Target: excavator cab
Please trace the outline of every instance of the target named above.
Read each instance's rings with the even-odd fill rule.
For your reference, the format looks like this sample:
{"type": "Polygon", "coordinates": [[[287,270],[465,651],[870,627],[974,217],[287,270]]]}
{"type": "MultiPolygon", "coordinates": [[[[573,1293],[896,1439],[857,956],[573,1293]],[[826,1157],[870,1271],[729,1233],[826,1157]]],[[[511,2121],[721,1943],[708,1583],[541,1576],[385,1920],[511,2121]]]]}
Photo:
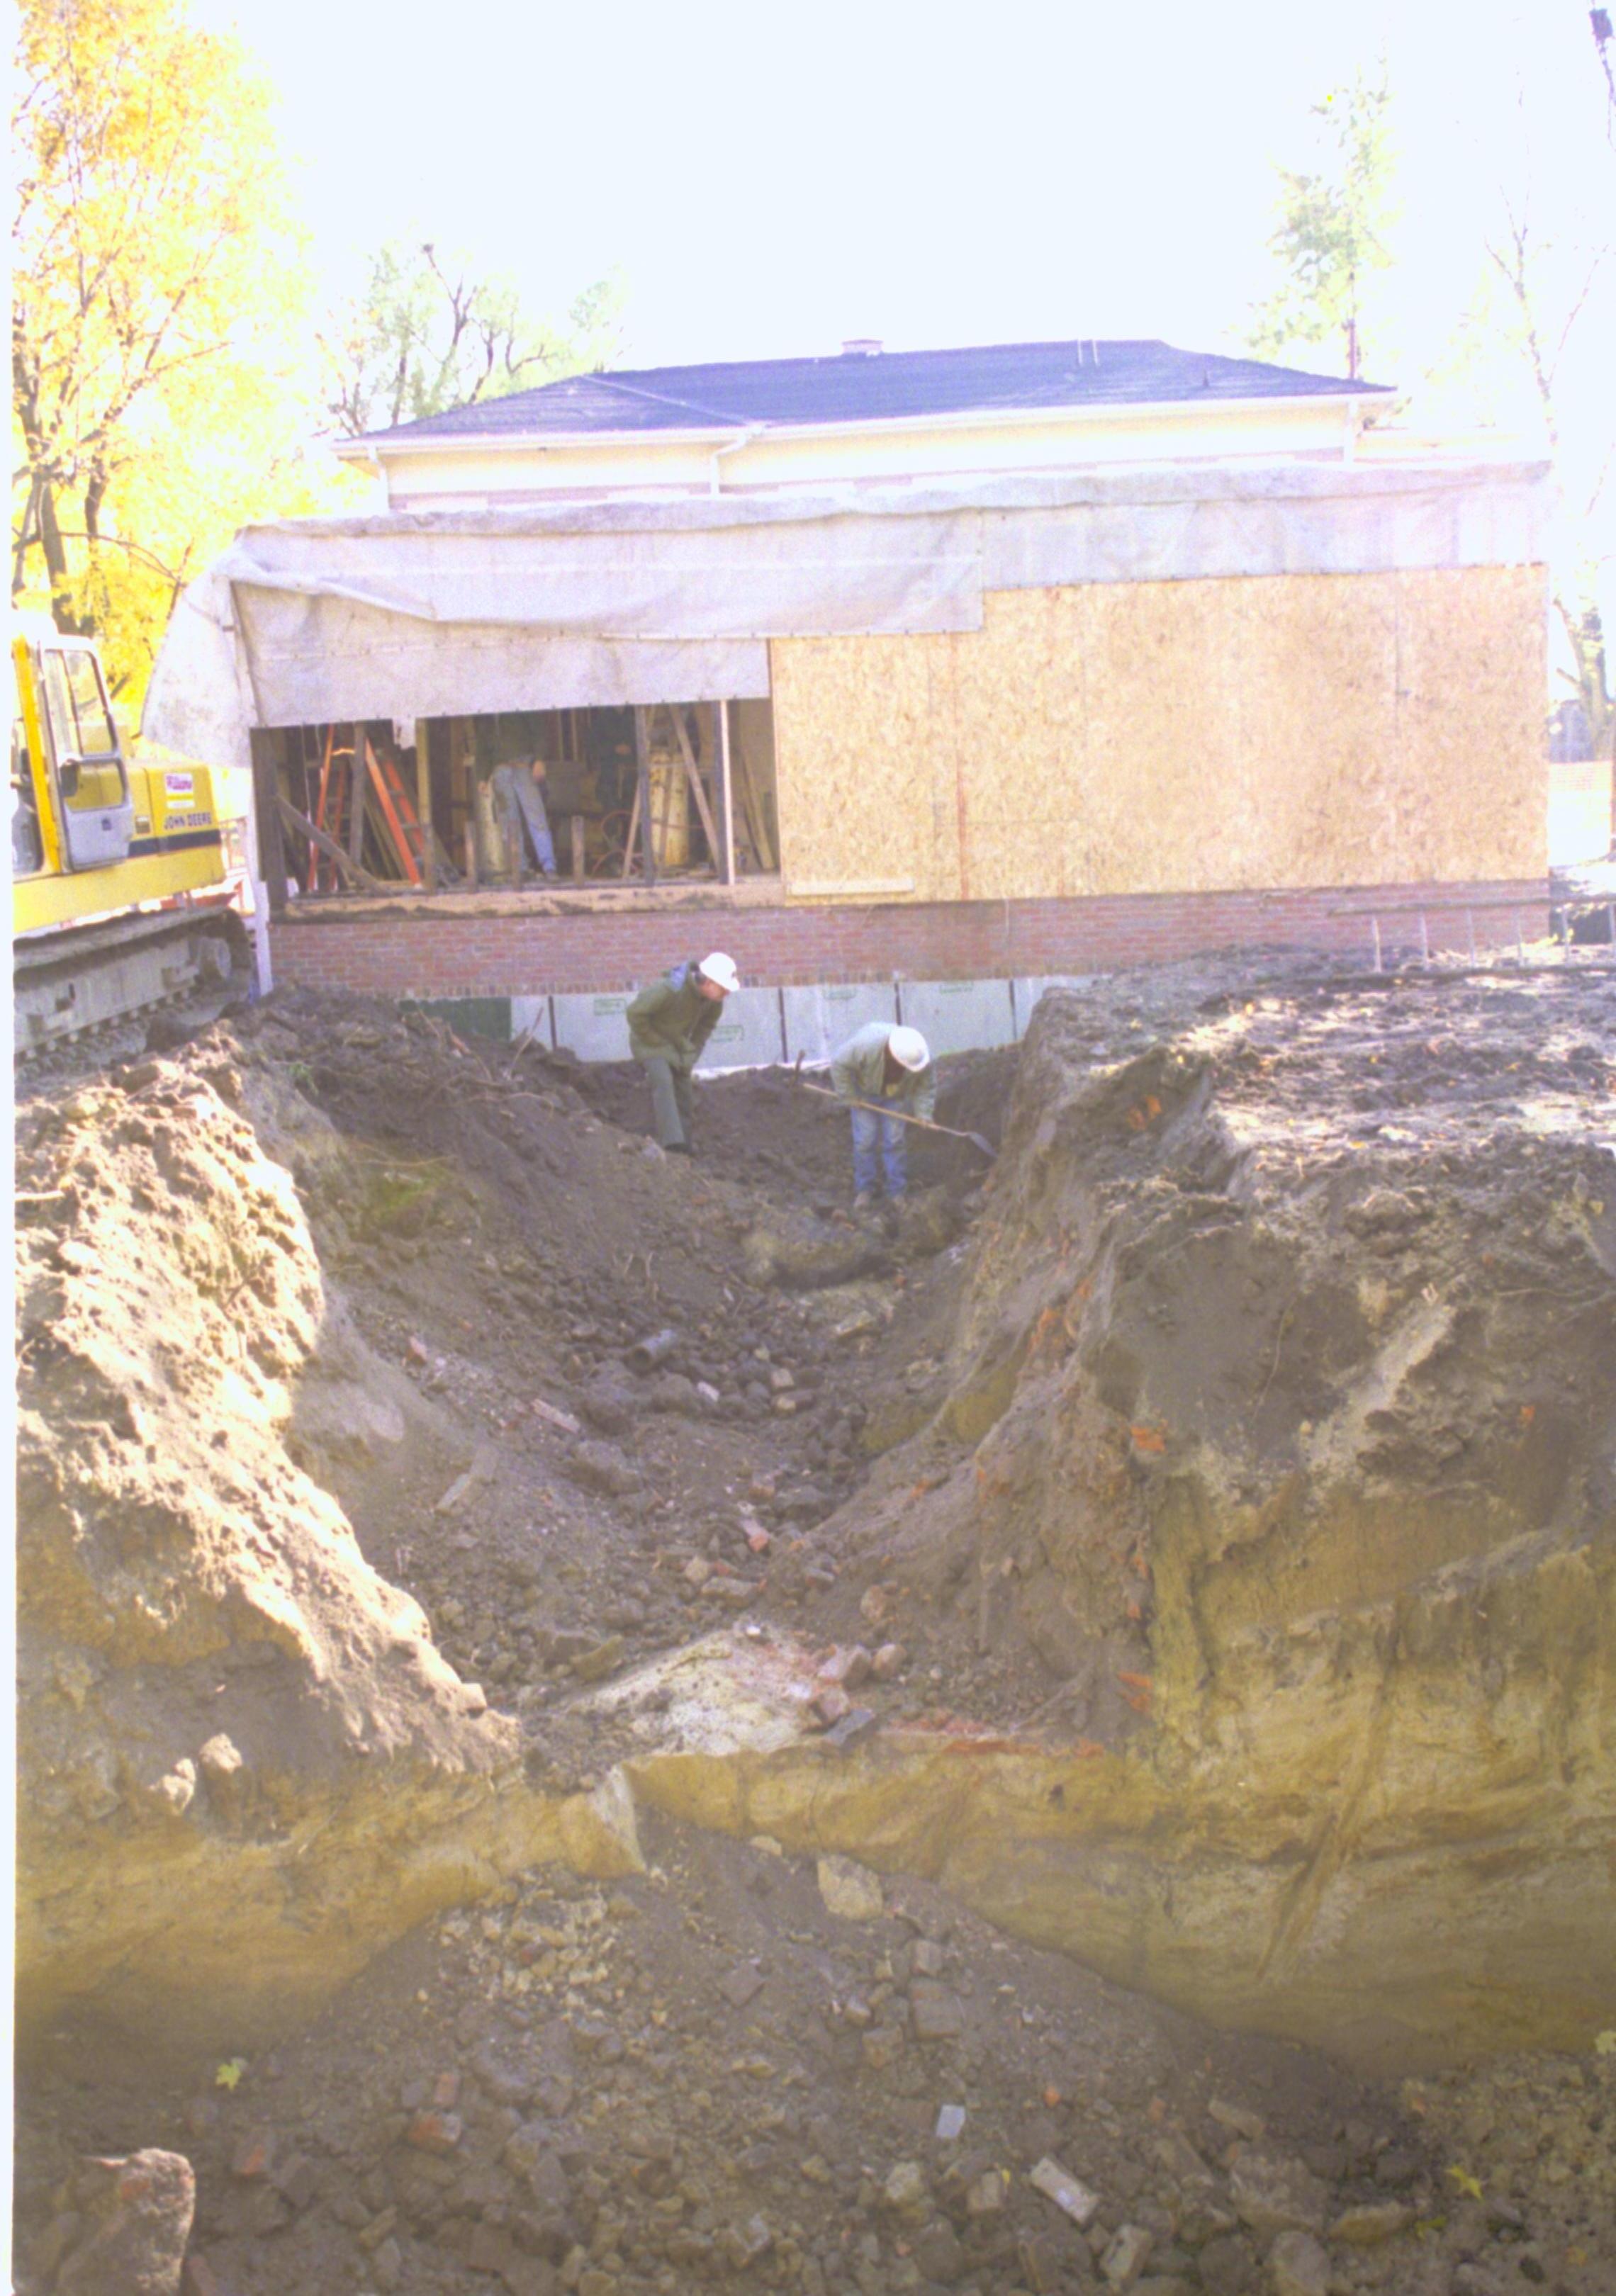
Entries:
{"type": "Polygon", "coordinates": [[[95,652],[88,642],[57,636],[40,649],[40,682],[49,745],[53,758],[67,865],[75,870],[105,866],[127,858],[134,838],[135,809],[127,771],[95,652]]]}

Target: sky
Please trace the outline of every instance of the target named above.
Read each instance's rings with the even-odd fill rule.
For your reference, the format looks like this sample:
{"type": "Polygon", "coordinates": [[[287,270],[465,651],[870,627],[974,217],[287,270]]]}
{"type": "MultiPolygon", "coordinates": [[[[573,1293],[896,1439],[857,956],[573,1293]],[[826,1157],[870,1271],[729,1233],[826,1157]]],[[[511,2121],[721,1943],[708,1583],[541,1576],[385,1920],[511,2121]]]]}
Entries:
{"type": "MultiPolygon", "coordinates": [[[[624,365],[824,353],[861,334],[896,348],[1081,336],[1161,338],[1195,348],[1237,349],[1252,306],[1273,289],[1276,167],[1314,164],[1312,104],[1385,55],[1399,156],[1397,261],[1366,348],[1370,377],[1415,388],[1431,419],[1531,419],[1515,360],[1488,356],[1497,332],[1476,330],[1484,355],[1444,390],[1423,380],[1445,365],[1485,277],[1485,245],[1508,198],[1545,249],[1544,301],[1552,339],[1581,286],[1589,250],[1616,238],[1616,159],[1585,0],[1358,0],[1346,7],[1229,0],[1222,7],[1014,0],[824,0],[788,9],[725,0],[617,0],[612,7],[406,0],[191,0],[201,23],[236,30],[280,91],[282,133],[327,298],[357,286],[370,250],[394,236],[428,237],[514,281],[534,316],[560,316],[578,290],[616,267],[627,284],[624,365]]],[[[1574,328],[1561,377],[1573,460],[1595,469],[1613,428],[1616,258],[1574,328]]]]}
{"type": "Polygon", "coordinates": [[[1218,10],[1160,0],[1148,6],[839,0],[785,11],[713,0],[516,8],[488,0],[380,8],[332,0],[193,0],[203,23],[237,29],[280,92],[285,146],[297,163],[317,264],[334,288],[353,282],[369,249],[417,230],[509,273],[539,310],[558,310],[587,283],[619,266],[628,281],[628,356],[637,365],[825,351],[860,333],[899,348],[1077,335],[1159,335],[1208,348],[1232,340],[1270,281],[1275,163],[1307,164],[1309,105],[1384,52],[1393,86],[1412,313],[1463,299],[1478,268],[1485,211],[1505,181],[1564,229],[1616,217],[1616,154],[1605,140],[1602,86],[1583,1],[1362,1],[1341,10],[1235,0],[1218,10]]]}

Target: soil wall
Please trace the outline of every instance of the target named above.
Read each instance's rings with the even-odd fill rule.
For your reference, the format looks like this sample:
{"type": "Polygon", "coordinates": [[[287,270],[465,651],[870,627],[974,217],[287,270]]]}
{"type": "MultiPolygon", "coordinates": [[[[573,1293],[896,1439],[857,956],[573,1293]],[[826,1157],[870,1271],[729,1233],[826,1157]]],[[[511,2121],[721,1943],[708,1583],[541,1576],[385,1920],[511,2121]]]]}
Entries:
{"type": "MultiPolygon", "coordinates": [[[[1062,1684],[1042,1717],[1066,1748],[1055,1767],[1012,1745],[988,1751],[1003,1824],[955,1835],[938,1853],[950,1879],[997,1918],[1212,2016],[1308,2036],[1382,2062],[1587,2037],[1616,2016],[1608,1889],[1616,1834],[1616,1185],[1596,1122],[1609,1073],[1603,989],[1448,981],[1358,1000],[1224,996],[1169,1020],[1053,991],[1034,1015],[941,1408],[888,1462],[888,1497],[856,1530],[863,1578],[898,1615],[951,1618],[979,1649],[1029,1648],[1062,1684]]],[[[910,1792],[901,1824],[925,1831],[921,1797],[910,1792]]]]}

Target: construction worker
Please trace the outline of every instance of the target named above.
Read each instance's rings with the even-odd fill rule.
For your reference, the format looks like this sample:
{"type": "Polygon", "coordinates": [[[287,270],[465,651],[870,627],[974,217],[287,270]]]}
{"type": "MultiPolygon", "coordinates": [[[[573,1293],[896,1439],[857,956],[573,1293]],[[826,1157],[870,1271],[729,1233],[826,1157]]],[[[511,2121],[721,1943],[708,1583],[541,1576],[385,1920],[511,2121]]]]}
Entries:
{"type": "Polygon", "coordinates": [[[540,871],[548,879],[557,875],[557,863],[543,793],[546,767],[541,756],[499,765],[490,776],[496,802],[502,810],[513,853],[521,854],[524,832],[540,871]]]}
{"type": "Polygon", "coordinates": [[[856,1032],[833,1056],[830,1073],[834,1090],[851,1108],[856,1210],[870,1206],[877,1183],[876,1151],[879,1144],[888,1199],[895,1202],[905,1195],[906,1185],[906,1126],[895,1116],[885,1113],[885,1107],[931,1122],[935,1104],[936,1081],[925,1037],[915,1029],[874,1021],[856,1032]]]}
{"type": "Polygon", "coordinates": [[[729,955],[715,951],[701,960],[677,964],[663,979],[638,991],[627,1009],[632,1054],[645,1067],[651,1087],[656,1138],[668,1152],[693,1154],[691,1074],[718,1020],[725,998],[740,986],[736,967],[729,955]]]}

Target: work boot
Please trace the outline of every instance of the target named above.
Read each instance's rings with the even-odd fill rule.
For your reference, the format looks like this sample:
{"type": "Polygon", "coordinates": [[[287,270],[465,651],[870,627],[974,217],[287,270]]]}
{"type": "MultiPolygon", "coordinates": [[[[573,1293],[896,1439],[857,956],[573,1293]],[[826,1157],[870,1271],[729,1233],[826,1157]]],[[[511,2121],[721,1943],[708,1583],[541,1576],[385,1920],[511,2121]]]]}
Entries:
{"type": "Polygon", "coordinates": [[[874,1200],[872,1192],[866,1189],[857,1191],[853,1200],[852,1209],[856,1212],[866,1211],[871,1209],[874,1200]]]}
{"type": "Polygon", "coordinates": [[[689,1144],[685,1142],[668,1144],[666,1153],[692,1157],[694,1152],[689,1144]]]}

